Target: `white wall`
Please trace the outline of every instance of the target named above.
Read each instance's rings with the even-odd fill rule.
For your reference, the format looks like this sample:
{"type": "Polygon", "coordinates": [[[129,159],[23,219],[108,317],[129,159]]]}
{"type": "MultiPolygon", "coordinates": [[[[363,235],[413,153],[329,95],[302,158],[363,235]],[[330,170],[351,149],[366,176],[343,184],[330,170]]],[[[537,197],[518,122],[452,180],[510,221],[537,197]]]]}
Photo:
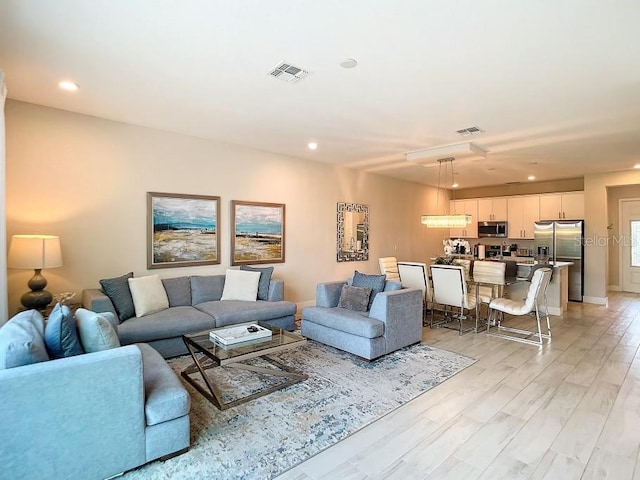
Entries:
{"type": "MultiPolygon", "coordinates": [[[[8,310],[6,256],[6,245],[5,194],[0,195],[0,326],[8,319],[8,310]]],[[[4,72],[0,69],[0,185],[5,186],[5,122],[4,107],[6,96],[6,87],[4,81],[4,72]]],[[[4,187],[2,190],[4,194],[4,187]]]]}
{"type": "MultiPolygon", "coordinates": [[[[585,204],[585,236],[588,243],[585,249],[585,300],[594,303],[607,303],[607,285],[609,278],[609,248],[607,244],[610,233],[607,229],[607,225],[612,222],[608,214],[608,187],[640,184],[640,172],[636,170],[589,175],[585,176],[584,182],[585,204]]],[[[615,249],[612,255],[616,255],[615,249]]]]}
{"type": "MultiPolygon", "coordinates": [[[[165,277],[193,274],[222,273],[228,267],[230,251],[229,205],[231,200],[286,203],[286,264],[275,264],[275,276],[285,280],[285,298],[301,304],[314,301],[316,282],[345,278],[355,269],[371,273],[378,272],[377,257],[395,255],[401,260],[423,261],[442,252],[442,240],[448,231],[428,230],[420,225],[420,214],[435,213],[435,188],[315,162],[309,162],[232,145],[145,128],[10,100],[6,104],[7,140],[7,234],[30,233],[56,234],[61,238],[64,267],[42,272],[49,281],[48,290],[56,293],[97,287],[99,279],[133,271],[136,276],[148,274],[146,267],[146,191],[221,196],[221,266],[164,269],[151,271],[165,277]],[[342,201],[368,204],[370,208],[370,261],[337,263],[335,259],[336,227],[336,203],[342,201]]],[[[10,313],[15,313],[32,272],[9,269],[8,280],[10,313]]]]}

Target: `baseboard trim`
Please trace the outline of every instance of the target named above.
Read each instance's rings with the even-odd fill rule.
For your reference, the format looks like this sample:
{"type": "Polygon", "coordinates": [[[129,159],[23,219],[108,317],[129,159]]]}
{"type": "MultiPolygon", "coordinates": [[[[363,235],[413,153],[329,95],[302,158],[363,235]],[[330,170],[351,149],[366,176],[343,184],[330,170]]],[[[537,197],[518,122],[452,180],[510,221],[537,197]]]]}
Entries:
{"type": "Polygon", "coordinates": [[[615,292],[621,291],[621,287],[618,285],[609,285],[608,288],[609,291],[617,291],[615,292]]]}
{"type": "Polygon", "coordinates": [[[598,297],[584,296],[583,298],[583,302],[585,303],[608,306],[608,297],[598,297]]]}

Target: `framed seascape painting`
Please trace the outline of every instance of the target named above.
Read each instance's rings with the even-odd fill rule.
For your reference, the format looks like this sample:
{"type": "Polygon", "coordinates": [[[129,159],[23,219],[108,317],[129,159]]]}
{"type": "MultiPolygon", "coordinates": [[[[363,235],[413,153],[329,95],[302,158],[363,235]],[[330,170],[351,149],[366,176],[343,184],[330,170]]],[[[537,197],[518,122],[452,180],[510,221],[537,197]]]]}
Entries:
{"type": "Polygon", "coordinates": [[[237,201],[231,201],[232,230],[231,243],[231,265],[276,263],[283,263],[285,259],[285,204],[280,204],[237,201]]]}
{"type": "Polygon", "coordinates": [[[220,196],[209,196],[147,192],[147,269],[218,264],[220,264],[220,243],[219,226],[220,196]]]}

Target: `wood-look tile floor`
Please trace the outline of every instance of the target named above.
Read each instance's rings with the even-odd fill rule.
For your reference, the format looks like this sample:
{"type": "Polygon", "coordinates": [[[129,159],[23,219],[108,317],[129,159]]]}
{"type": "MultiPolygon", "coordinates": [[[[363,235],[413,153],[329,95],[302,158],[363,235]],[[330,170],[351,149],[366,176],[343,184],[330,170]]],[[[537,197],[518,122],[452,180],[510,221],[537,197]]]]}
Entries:
{"type": "Polygon", "coordinates": [[[277,480],[358,479],[579,479],[640,479],[640,304],[640,295],[610,292],[609,307],[572,303],[564,317],[552,317],[552,339],[549,345],[539,347],[474,333],[459,336],[454,330],[424,328],[422,342],[478,359],[474,365],[344,440],[279,476],[277,480]]]}

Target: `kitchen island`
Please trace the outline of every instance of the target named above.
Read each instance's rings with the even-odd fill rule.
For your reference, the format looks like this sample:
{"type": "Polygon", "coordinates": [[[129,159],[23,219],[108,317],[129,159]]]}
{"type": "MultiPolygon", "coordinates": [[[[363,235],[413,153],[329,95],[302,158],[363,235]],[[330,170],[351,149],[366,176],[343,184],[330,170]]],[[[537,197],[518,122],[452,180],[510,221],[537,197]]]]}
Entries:
{"type": "MultiPolygon", "coordinates": [[[[550,262],[550,265],[553,269],[553,274],[546,293],[548,310],[551,315],[561,316],[567,311],[568,305],[568,274],[569,266],[574,264],[571,262],[550,262]]],[[[520,282],[508,287],[508,294],[510,298],[517,300],[525,298],[530,284],[527,282],[520,282]]],[[[533,261],[517,261],[518,270],[517,277],[527,277],[533,264],[533,261]]]]}

